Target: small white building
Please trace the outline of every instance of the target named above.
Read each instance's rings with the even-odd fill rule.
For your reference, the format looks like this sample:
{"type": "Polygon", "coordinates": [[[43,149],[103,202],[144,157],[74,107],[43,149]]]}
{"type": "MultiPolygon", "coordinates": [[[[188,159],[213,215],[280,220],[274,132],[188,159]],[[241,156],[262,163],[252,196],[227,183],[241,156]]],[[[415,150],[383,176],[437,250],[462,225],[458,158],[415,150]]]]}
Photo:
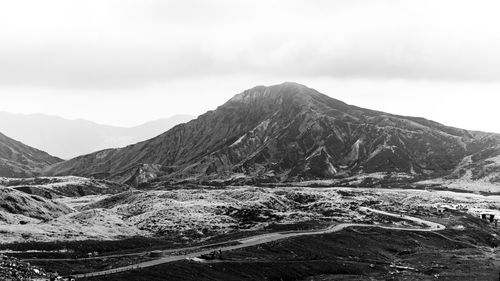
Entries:
{"type": "Polygon", "coordinates": [[[458,210],[457,209],[455,206],[449,205],[438,205],[436,208],[438,213],[442,213],[446,211],[454,210],[458,210]]]}
{"type": "Polygon", "coordinates": [[[469,213],[482,219],[489,222],[489,223],[493,223],[499,219],[500,219],[500,210],[484,209],[471,209],[470,208],[469,213]]]}

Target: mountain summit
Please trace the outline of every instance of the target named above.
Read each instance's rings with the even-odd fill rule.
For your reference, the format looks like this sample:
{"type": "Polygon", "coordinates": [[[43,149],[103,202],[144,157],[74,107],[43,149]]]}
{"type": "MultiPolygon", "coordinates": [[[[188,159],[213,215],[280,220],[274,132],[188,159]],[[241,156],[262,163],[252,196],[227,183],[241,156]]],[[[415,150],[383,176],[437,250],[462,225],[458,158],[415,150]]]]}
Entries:
{"type": "Polygon", "coordinates": [[[421,118],[400,116],[353,106],[332,98],[300,84],[288,82],[268,87],[258,86],[240,93],[213,111],[208,112],[187,123],[179,125],[153,139],[118,149],[105,150],[53,165],[45,173],[49,175],[74,175],[104,178],[136,184],[160,177],[173,180],[195,180],[239,178],[280,181],[329,178],[337,176],[376,172],[399,172],[427,177],[443,176],[452,173],[465,158],[486,151],[499,151],[500,137],[497,135],[454,128],[421,118]]]}

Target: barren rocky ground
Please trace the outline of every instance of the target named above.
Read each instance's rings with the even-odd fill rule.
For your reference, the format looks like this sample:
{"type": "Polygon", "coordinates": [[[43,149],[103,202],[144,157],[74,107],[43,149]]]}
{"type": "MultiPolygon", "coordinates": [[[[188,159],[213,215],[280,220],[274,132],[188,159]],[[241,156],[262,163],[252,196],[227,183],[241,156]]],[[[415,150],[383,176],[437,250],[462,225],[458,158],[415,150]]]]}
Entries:
{"type": "MultiPolygon", "coordinates": [[[[444,191],[338,188],[288,187],[269,188],[245,186],[215,189],[186,189],[143,191],[133,190],[111,195],[95,195],[71,198],[66,197],[45,201],[66,211],[57,214],[52,212],[52,218],[38,217],[31,209],[14,215],[26,218],[0,223],[3,243],[19,241],[22,237],[25,241],[45,241],[98,239],[102,240],[119,239],[138,235],[156,237],[168,236],[188,241],[196,241],[231,232],[265,229],[273,225],[292,224],[315,221],[318,225],[345,222],[370,222],[371,218],[359,212],[358,206],[374,206],[383,209],[425,213],[441,204],[461,204],[470,207],[490,209],[499,208],[499,197],[444,191]]],[[[13,194],[25,194],[14,190],[13,194]]],[[[4,211],[5,216],[10,213],[4,211]]]]}

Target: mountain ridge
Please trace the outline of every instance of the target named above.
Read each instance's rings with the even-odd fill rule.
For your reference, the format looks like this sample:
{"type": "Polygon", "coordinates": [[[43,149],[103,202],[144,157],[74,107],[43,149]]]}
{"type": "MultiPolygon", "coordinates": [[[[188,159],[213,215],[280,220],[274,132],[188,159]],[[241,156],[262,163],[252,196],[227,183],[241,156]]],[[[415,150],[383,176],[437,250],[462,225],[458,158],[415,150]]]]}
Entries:
{"type": "Polygon", "coordinates": [[[0,176],[5,177],[28,177],[38,175],[42,169],[52,164],[62,161],[62,159],[52,156],[45,152],[32,147],[28,146],[1,133],[0,134],[0,176]]]}
{"type": "Polygon", "coordinates": [[[86,154],[108,148],[121,147],[154,137],[162,133],[176,125],[190,120],[195,117],[188,115],[174,115],[170,117],[151,121],[136,126],[128,127],[124,127],[105,125],[83,119],[79,119],[71,120],[52,115],[38,114],[16,114],[5,112],[0,112],[0,131],[13,138],[34,147],[44,150],[53,155],[68,159],[84,154],[86,154]]]}

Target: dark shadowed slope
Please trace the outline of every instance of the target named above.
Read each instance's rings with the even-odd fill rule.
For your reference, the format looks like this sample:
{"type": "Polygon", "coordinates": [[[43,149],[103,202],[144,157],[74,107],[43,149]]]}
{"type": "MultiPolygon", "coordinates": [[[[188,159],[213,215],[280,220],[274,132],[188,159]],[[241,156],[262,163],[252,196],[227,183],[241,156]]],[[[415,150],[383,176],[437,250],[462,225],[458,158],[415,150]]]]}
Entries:
{"type": "Polygon", "coordinates": [[[488,149],[498,154],[500,139],[498,135],[464,130],[450,127],[421,118],[399,116],[352,106],[297,83],[285,83],[269,87],[259,86],[237,95],[221,106],[185,124],[178,125],[165,133],[150,140],[123,148],[106,150],[83,156],[57,164],[46,171],[47,175],[74,175],[99,177],[137,184],[159,176],[169,179],[205,179],[239,177],[276,181],[324,178],[347,174],[388,171],[403,172],[427,177],[450,174],[466,156],[474,155],[488,149]]]}
{"type": "Polygon", "coordinates": [[[62,161],[61,159],[52,156],[47,153],[23,144],[0,133],[0,176],[5,177],[30,177],[39,174],[40,170],[52,164],[62,161]]]}
{"type": "Polygon", "coordinates": [[[104,125],[80,119],[76,120],[70,120],[58,117],[41,114],[16,114],[0,112],[0,131],[11,137],[29,145],[39,148],[53,155],[67,159],[80,155],[95,152],[103,149],[121,147],[149,139],[163,133],[178,124],[192,120],[195,116],[185,115],[175,115],[171,117],[148,122],[138,126],[128,128],[104,125]]]}

